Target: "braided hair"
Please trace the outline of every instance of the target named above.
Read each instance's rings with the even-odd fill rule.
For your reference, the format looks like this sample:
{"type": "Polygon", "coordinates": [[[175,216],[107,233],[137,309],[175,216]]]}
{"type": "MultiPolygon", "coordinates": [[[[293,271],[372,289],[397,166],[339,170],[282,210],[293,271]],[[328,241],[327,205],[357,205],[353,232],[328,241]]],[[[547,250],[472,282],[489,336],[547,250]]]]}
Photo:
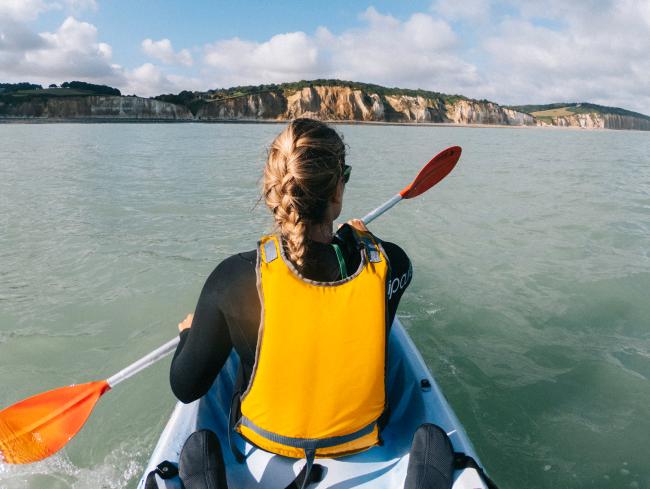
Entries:
{"type": "Polygon", "coordinates": [[[307,235],[310,227],[323,222],[329,201],[335,193],[342,174],[345,157],[345,146],[340,135],[333,129],[324,123],[313,119],[300,118],[294,120],[278,135],[270,146],[264,171],[263,188],[263,196],[274,217],[277,226],[286,244],[289,259],[300,269],[304,267],[308,244],[307,235]]]}

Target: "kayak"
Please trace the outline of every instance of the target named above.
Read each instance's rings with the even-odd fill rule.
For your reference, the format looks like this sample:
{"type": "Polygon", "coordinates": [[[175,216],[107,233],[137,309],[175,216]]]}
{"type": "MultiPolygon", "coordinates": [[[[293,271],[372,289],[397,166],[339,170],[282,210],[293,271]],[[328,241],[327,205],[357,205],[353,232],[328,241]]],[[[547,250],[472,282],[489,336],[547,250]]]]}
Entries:
{"type": "MultiPolygon", "coordinates": [[[[380,489],[403,489],[409,458],[409,452],[415,431],[423,422],[433,423],[443,428],[451,440],[454,450],[471,456],[480,464],[473,447],[463,427],[452,410],[412,341],[399,321],[395,319],[389,336],[388,353],[388,400],[391,411],[389,423],[382,431],[383,445],[372,448],[364,452],[334,459],[317,459],[317,463],[325,467],[323,480],[313,487],[339,489],[357,487],[380,489]]],[[[293,481],[306,460],[288,458],[268,453],[247,443],[236,434],[233,438],[246,457],[244,463],[237,463],[229,448],[228,437],[229,410],[239,359],[233,352],[207,394],[200,399],[189,404],[178,403],[160,437],[138,487],[144,489],[146,476],[165,460],[177,465],[182,447],[191,433],[201,429],[210,429],[218,436],[224,457],[229,489],[275,489],[286,486],[293,481]]],[[[453,489],[478,489],[487,487],[475,469],[455,470],[453,489]]],[[[156,474],[159,489],[181,489],[179,476],[163,480],[156,474]]]]}

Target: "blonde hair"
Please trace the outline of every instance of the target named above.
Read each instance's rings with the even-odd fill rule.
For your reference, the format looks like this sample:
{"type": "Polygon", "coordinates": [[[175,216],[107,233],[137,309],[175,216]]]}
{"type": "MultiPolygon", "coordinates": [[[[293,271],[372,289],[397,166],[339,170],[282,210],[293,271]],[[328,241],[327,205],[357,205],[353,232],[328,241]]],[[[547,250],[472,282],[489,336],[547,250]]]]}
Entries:
{"type": "Polygon", "coordinates": [[[307,236],[310,226],[322,223],[330,199],[334,195],[342,174],[345,157],[345,146],[340,135],[326,124],[313,119],[301,118],[294,120],[278,135],[270,146],[264,171],[263,188],[263,196],[267,205],[273,214],[278,228],[286,244],[289,259],[301,269],[304,265],[308,245],[307,236]]]}

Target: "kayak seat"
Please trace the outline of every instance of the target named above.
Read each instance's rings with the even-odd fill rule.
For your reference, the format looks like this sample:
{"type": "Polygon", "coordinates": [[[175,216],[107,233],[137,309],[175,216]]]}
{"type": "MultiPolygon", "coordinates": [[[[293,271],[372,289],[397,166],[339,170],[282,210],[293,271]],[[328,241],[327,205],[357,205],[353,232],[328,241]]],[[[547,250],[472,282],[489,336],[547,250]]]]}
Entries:
{"type": "Polygon", "coordinates": [[[447,489],[452,488],[454,467],[454,451],[446,434],[440,427],[426,422],[416,430],[412,444],[404,489],[447,489]]]}
{"type": "Polygon", "coordinates": [[[180,454],[178,473],[185,489],[227,489],[224,461],[220,444],[216,434],[209,430],[200,430],[191,434],[184,444],[180,454]]]}

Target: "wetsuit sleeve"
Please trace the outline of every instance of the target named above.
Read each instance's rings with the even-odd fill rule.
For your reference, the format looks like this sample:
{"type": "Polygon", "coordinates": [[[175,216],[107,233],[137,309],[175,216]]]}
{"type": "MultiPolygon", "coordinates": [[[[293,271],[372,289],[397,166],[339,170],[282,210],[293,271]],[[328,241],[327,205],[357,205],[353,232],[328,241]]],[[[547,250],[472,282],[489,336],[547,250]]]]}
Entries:
{"type": "Polygon", "coordinates": [[[189,403],[203,396],[210,388],[214,380],[227,359],[233,346],[229,332],[228,326],[220,306],[220,283],[224,281],[222,264],[220,264],[207,279],[199,298],[195,311],[191,328],[180,333],[180,341],[173,358],[170,371],[170,382],[173,393],[182,402],[189,403]]]}
{"type": "Polygon", "coordinates": [[[413,273],[411,261],[403,249],[397,245],[393,243],[385,241],[381,241],[382,246],[387,254],[391,268],[391,281],[387,288],[389,321],[393,323],[399,303],[404,292],[411,282],[413,273]]]}

